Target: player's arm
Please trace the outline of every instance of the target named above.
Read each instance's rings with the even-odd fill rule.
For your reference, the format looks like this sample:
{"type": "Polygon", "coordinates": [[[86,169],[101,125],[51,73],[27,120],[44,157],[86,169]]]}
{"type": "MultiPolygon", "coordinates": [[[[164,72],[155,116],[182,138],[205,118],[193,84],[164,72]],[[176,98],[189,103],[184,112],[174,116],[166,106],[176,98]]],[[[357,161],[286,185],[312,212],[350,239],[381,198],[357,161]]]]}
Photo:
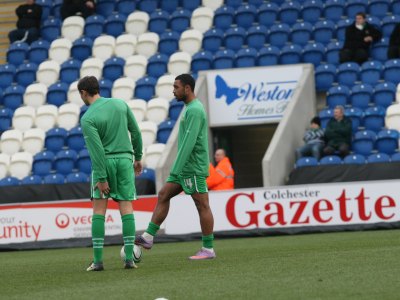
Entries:
{"type": "Polygon", "coordinates": [[[142,147],[143,149],[142,140],[142,136],[139,128],[135,118],[130,108],[128,106],[127,108],[128,128],[129,131],[131,136],[131,141],[134,153],[135,159],[135,161],[140,161],[142,158],[143,152],[142,147]]]}
{"type": "Polygon", "coordinates": [[[88,120],[82,120],[82,128],[85,140],[85,142],[89,152],[92,164],[93,176],[98,178],[99,182],[107,182],[107,177],[105,161],[106,159],[104,149],[97,129],[94,124],[92,120],[88,120]]]}
{"type": "Polygon", "coordinates": [[[201,115],[200,111],[195,110],[191,110],[186,113],[186,118],[187,128],[183,138],[181,146],[177,154],[177,156],[171,170],[171,174],[178,175],[180,174],[183,168],[187,162],[192,152],[194,147],[203,121],[201,115]]]}

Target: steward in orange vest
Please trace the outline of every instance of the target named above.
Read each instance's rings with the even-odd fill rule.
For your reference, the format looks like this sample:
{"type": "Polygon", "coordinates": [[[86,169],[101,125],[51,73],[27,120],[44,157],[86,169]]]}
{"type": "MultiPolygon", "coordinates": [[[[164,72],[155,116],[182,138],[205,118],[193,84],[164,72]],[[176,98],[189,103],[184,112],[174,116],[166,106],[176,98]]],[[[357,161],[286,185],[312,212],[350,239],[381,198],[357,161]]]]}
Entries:
{"type": "Polygon", "coordinates": [[[215,168],[210,163],[210,170],[209,168],[210,175],[207,179],[208,190],[230,190],[234,189],[234,171],[232,167],[231,163],[224,150],[219,148],[215,153],[215,160],[217,164],[215,168]]]}

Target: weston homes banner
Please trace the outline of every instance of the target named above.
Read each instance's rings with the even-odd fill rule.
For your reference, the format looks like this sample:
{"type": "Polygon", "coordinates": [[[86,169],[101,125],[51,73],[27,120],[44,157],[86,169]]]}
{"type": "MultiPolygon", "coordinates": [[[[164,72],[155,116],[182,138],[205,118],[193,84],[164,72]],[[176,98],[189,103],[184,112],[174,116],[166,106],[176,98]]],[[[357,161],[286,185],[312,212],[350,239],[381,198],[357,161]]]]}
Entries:
{"type": "Polygon", "coordinates": [[[263,68],[220,70],[207,72],[208,97],[209,117],[210,126],[214,127],[223,126],[233,126],[266,123],[276,123],[281,119],[286,108],[293,96],[295,89],[302,74],[302,66],[280,66],[263,68]]]}

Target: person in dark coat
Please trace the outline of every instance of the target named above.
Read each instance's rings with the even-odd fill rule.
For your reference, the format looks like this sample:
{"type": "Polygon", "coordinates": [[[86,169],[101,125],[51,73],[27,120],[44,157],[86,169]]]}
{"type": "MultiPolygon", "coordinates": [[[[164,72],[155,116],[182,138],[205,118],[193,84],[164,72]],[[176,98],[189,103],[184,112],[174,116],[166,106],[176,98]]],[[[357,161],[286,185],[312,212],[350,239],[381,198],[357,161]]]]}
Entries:
{"type": "Polygon", "coordinates": [[[388,54],[387,52],[388,59],[391,59],[400,58],[400,23],[398,23],[395,27],[391,34],[389,43],[388,54]]]}
{"type": "Polygon", "coordinates": [[[86,18],[91,15],[94,14],[95,10],[95,5],[94,0],[64,0],[61,9],[61,14],[62,20],[66,19],[68,17],[76,15],[81,16],[84,18],[86,18]]]}
{"type": "Polygon", "coordinates": [[[365,20],[366,17],[364,13],[357,13],[356,18],[354,23],[346,28],[344,47],[340,52],[340,63],[349,62],[349,61],[356,62],[361,65],[363,63],[368,60],[369,54],[369,49],[372,44],[373,43],[380,40],[382,35],[380,31],[370,24],[365,20]]]}
{"type": "Polygon", "coordinates": [[[9,36],[10,43],[18,41],[30,43],[38,39],[40,35],[40,31],[39,31],[42,13],[42,7],[34,2],[36,0],[27,0],[25,4],[18,6],[16,10],[16,14],[18,18],[17,25],[17,29],[10,31],[9,36]]]}

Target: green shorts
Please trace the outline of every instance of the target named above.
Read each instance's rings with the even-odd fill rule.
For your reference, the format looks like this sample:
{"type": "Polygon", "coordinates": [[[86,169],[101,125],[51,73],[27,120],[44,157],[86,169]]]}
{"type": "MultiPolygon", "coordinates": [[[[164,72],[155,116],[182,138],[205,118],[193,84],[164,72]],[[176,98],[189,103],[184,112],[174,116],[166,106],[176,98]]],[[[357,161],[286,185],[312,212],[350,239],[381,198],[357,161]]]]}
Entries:
{"type": "MultiPolygon", "coordinates": [[[[103,199],[106,198],[111,198],[115,200],[124,200],[131,201],[137,199],[136,192],[135,183],[135,179],[133,165],[133,161],[128,158],[106,158],[106,165],[107,181],[109,185],[110,189],[110,193],[107,195],[103,195],[103,199]]],[[[101,199],[99,189],[95,189],[95,186],[98,181],[98,179],[92,176],[91,181],[91,199],[101,199]]]]}
{"type": "Polygon", "coordinates": [[[196,193],[207,193],[208,191],[206,180],[206,177],[203,176],[191,175],[178,176],[170,174],[168,178],[167,177],[167,182],[174,183],[181,185],[182,188],[185,193],[186,194],[190,195],[196,193]]]}

